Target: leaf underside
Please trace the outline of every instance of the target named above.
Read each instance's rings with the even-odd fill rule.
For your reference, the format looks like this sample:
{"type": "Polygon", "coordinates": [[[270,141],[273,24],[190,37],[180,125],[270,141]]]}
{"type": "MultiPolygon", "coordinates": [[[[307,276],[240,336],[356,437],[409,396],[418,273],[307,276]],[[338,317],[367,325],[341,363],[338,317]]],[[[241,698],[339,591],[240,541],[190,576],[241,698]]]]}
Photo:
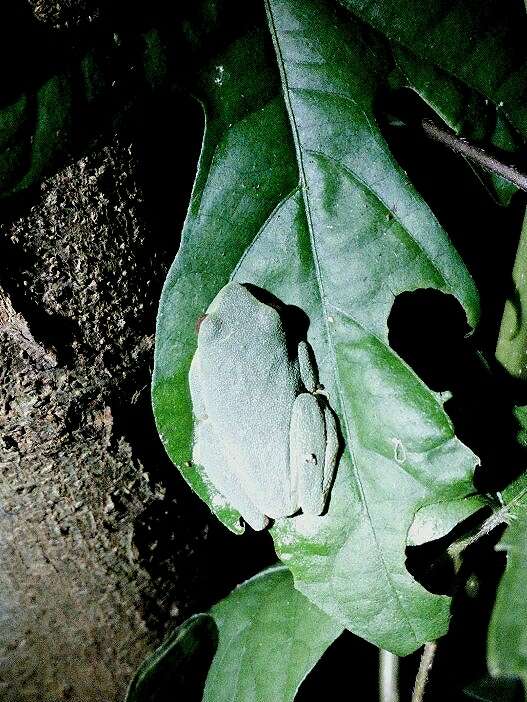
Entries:
{"type": "Polygon", "coordinates": [[[423,61],[431,63],[447,75],[452,76],[495,105],[523,138],[527,137],[527,62],[525,52],[525,6],[520,2],[512,2],[504,13],[501,0],[465,0],[461,3],[450,0],[436,0],[432,3],[423,3],[419,0],[398,0],[388,3],[377,0],[338,0],[355,16],[368,23],[395,44],[401,46],[423,61]]]}
{"type": "MultiPolygon", "coordinates": [[[[396,0],[392,2],[356,0],[339,0],[351,13],[376,29],[389,41],[400,73],[398,79],[421,96],[430,106],[456,133],[493,146],[505,152],[513,152],[523,150],[527,136],[527,63],[525,51],[525,8],[520,0],[510,4],[504,13],[501,0],[466,0],[459,2],[440,0],[424,4],[419,0],[396,0]]],[[[479,176],[501,204],[508,205],[517,188],[501,177],[478,169],[479,176]]]]}
{"type": "Polygon", "coordinates": [[[133,677],[128,689],[125,702],[168,702],[174,699],[174,691],[177,691],[177,698],[189,702],[201,702],[207,673],[217,649],[218,638],[217,627],[213,618],[206,614],[199,614],[190,618],[175,630],[170,633],[162,644],[141,665],[133,677]]]}
{"type": "MultiPolygon", "coordinates": [[[[506,568],[499,584],[489,627],[487,654],[489,672],[495,677],[512,678],[520,679],[527,691],[527,609],[525,595],[525,584],[527,580],[527,474],[523,473],[520,477],[508,486],[502,493],[502,498],[505,505],[502,510],[508,512],[505,521],[509,524],[496,548],[506,552],[507,558],[506,568]]],[[[514,412],[520,428],[519,440],[521,441],[527,427],[527,406],[517,406],[514,412]]]]}

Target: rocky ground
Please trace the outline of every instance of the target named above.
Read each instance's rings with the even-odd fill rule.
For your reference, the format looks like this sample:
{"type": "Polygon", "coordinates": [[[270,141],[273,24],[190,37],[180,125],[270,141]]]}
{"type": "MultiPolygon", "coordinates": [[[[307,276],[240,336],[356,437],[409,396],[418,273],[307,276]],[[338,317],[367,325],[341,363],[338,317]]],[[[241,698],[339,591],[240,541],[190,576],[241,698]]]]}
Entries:
{"type": "MultiPolygon", "coordinates": [[[[163,452],[154,427],[149,394],[157,303],[164,277],[175,254],[201,136],[201,117],[196,108],[187,108],[187,145],[173,144],[165,158],[176,157],[176,171],[162,173],[153,154],[168,126],[156,123],[155,138],[148,126],[106,136],[102,145],[48,179],[28,201],[3,216],[0,226],[0,691],[2,702],[120,701],[134,668],[160,641],[165,631],[192,613],[206,608],[242,579],[258,569],[254,538],[229,536],[181,480],[163,452]],[[221,561],[223,574],[218,579],[216,567],[221,561]]],[[[93,21],[100,11],[96,2],[31,2],[36,18],[58,31],[93,21]]]]}

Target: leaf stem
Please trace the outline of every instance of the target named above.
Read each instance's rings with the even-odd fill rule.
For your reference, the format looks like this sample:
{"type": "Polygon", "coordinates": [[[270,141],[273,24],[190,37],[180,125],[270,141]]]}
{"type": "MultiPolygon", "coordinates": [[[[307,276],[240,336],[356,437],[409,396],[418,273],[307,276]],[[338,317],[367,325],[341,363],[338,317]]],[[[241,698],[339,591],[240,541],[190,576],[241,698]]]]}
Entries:
{"type": "Polygon", "coordinates": [[[496,358],[513,377],[527,379],[527,210],[526,210],[512,273],[512,291],[505,303],[496,349],[496,358]]]}
{"type": "Polygon", "coordinates": [[[429,672],[433,664],[434,659],[437,647],[437,643],[435,641],[431,642],[427,642],[424,647],[415,681],[411,702],[422,702],[424,696],[426,685],[428,681],[429,672]]]}
{"type": "Polygon", "coordinates": [[[435,124],[434,122],[428,119],[424,119],[421,124],[425,134],[434,140],[448,147],[453,151],[462,155],[468,159],[490,171],[504,178],[515,185],[520,189],[527,192],[527,174],[523,173],[515,164],[508,165],[491,154],[484,148],[474,144],[464,138],[459,137],[452,132],[435,124]]]}
{"type": "Polygon", "coordinates": [[[380,648],[379,655],[379,702],[399,702],[398,678],[399,668],[399,660],[397,656],[386,650],[380,648]]]}
{"type": "Polygon", "coordinates": [[[495,528],[502,524],[509,524],[514,517],[511,514],[510,505],[504,505],[494,512],[488,518],[484,520],[480,527],[473,533],[452,543],[447,550],[456,565],[457,565],[462,552],[467,548],[471,546],[490,533],[495,528]]]}
{"type": "Polygon", "coordinates": [[[527,496],[527,476],[523,474],[506,488],[501,495],[502,503],[498,509],[494,510],[492,514],[482,522],[480,526],[471,533],[466,536],[455,541],[447,548],[447,552],[457,565],[460,557],[464,550],[486,536],[497,527],[503,524],[510,525],[514,519],[516,519],[518,510],[522,509],[527,496]]]}

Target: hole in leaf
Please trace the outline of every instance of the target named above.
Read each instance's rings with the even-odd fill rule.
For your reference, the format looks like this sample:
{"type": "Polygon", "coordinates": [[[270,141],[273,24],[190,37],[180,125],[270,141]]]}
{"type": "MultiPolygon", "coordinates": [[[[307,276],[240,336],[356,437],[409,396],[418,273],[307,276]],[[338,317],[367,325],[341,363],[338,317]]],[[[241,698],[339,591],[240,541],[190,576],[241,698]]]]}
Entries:
{"type": "Polygon", "coordinates": [[[517,402],[511,388],[497,368],[488,368],[478,351],[482,336],[465,337],[468,329],[463,310],[454,297],[432,290],[421,290],[399,295],[395,301],[388,321],[390,346],[433,391],[451,391],[452,396],[443,407],[452,421],[456,434],[461,441],[471,448],[481,461],[481,467],[476,470],[475,485],[480,492],[492,492],[502,489],[524,469],[527,449],[518,444],[517,435],[520,428],[512,408],[517,402]]]}
{"type": "Polygon", "coordinates": [[[506,208],[499,205],[485,190],[473,169],[463,158],[427,137],[420,126],[422,119],[429,118],[441,126],[441,120],[420,97],[411,90],[405,89],[385,93],[379,101],[376,109],[381,130],[396,160],[408,175],[409,179],[437,217],[474,278],[481,296],[482,319],[478,331],[478,337],[489,358],[493,355],[505,299],[510,291],[510,276],[525,208],[521,195],[514,197],[510,206],[506,208]]]}
{"type": "Polygon", "coordinates": [[[441,391],[451,388],[452,383],[468,360],[469,353],[473,352],[465,338],[468,328],[464,313],[459,304],[453,297],[434,290],[420,290],[410,293],[403,293],[396,298],[388,320],[390,347],[404,359],[431,389],[441,391]]]}
{"type": "Polygon", "coordinates": [[[453,595],[458,586],[459,582],[455,564],[447,549],[455,540],[461,538],[482,523],[485,517],[490,516],[489,508],[484,508],[461,522],[445,536],[418,546],[410,546],[406,548],[406,568],[417,581],[426,589],[434,594],[447,595],[453,595]]]}

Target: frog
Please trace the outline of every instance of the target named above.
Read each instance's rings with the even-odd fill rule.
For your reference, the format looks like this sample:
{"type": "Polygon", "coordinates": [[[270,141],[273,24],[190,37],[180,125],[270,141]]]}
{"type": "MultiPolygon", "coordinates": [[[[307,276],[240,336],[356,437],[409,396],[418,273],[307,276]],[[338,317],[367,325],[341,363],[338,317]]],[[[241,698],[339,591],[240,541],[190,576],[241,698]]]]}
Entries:
{"type": "Polygon", "coordinates": [[[197,325],[197,346],[190,365],[189,382],[194,418],[192,462],[200,466],[216,490],[254,530],[262,530],[276,520],[303,514],[319,516],[324,513],[338,460],[340,442],[337,418],[329,404],[328,394],[319,383],[314,353],[307,339],[297,339],[287,327],[286,305],[266,291],[248,283],[229,281],[216,295],[197,325]]]}

